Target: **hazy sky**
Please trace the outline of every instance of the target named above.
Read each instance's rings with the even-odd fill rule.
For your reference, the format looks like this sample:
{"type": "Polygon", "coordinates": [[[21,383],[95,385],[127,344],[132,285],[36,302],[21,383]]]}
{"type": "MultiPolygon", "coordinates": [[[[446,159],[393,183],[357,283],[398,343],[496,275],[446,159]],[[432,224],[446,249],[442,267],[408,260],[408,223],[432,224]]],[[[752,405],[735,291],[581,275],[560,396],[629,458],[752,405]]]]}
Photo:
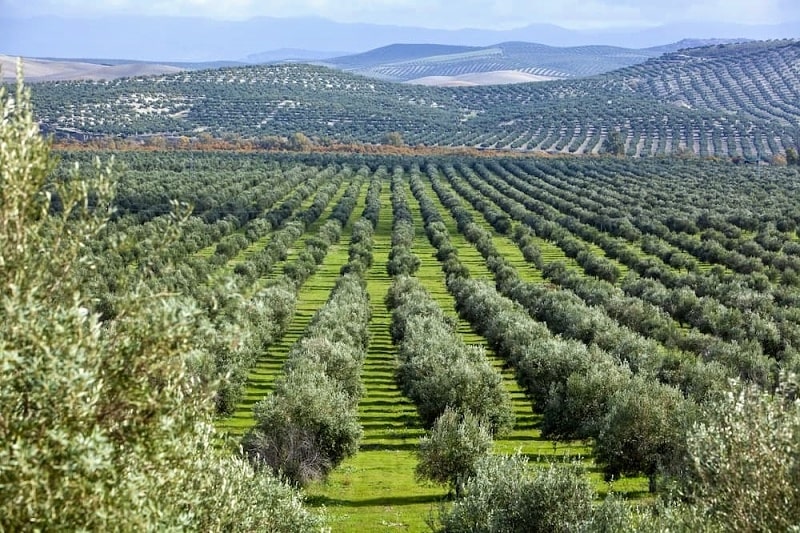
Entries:
{"type": "Polygon", "coordinates": [[[225,19],[245,19],[257,16],[289,17],[298,16],[320,16],[342,22],[365,22],[453,29],[464,27],[506,29],[534,23],[551,23],[572,28],[596,28],[620,26],[650,26],[673,22],[690,20],[700,22],[730,22],[748,24],[770,24],[800,19],[800,1],[795,0],[272,0],[0,0],[0,14],[19,16],[45,15],[92,16],[115,14],[161,15],[186,15],[225,19]]]}

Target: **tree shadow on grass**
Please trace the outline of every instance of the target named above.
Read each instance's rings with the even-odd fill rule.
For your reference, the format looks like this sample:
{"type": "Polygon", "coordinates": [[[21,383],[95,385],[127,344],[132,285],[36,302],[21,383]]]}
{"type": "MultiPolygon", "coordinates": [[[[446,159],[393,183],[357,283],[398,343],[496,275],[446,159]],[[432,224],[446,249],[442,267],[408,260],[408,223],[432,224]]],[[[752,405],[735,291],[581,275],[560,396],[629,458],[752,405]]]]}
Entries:
{"type": "Polygon", "coordinates": [[[443,494],[400,496],[373,498],[358,500],[349,500],[333,498],[326,496],[309,496],[306,500],[311,506],[347,507],[358,508],[362,507],[383,506],[387,507],[394,506],[401,506],[443,502],[447,500],[447,496],[443,494]]]}
{"type": "Polygon", "coordinates": [[[391,407],[397,407],[401,400],[396,398],[392,399],[365,399],[360,402],[359,406],[364,407],[374,406],[391,407]]]}
{"type": "Polygon", "coordinates": [[[262,393],[265,394],[272,391],[271,390],[274,386],[275,377],[276,379],[279,374],[279,370],[272,379],[268,381],[266,380],[252,381],[247,384],[247,388],[252,392],[262,393]]]}
{"type": "Polygon", "coordinates": [[[553,442],[549,439],[547,439],[537,435],[521,435],[512,433],[512,434],[502,436],[495,439],[495,441],[502,442],[512,442],[516,441],[525,442],[553,442]]]}
{"type": "Polygon", "coordinates": [[[407,414],[401,412],[392,414],[368,412],[369,413],[362,413],[361,420],[362,427],[366,430],[377,426],[381,424],[388,425],[392,427],[399,427],[418,426],[419,424],[415,424],[416,421],[407,414]]]}
{"type": "Polygon", "coordinates": [[[378,451],[415,451],[419,449],[419,444],[418,439],[414,439],[414,441],[406,443],[362,443],[359,448],[359,452],[378,451]]]}

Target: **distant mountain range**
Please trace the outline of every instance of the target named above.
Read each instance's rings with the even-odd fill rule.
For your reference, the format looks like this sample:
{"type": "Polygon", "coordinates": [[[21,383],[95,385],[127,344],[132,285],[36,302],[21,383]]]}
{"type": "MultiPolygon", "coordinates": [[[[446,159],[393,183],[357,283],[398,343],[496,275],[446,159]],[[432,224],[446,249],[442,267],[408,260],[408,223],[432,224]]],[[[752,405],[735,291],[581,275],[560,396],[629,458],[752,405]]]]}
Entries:
{"type": "Polygon", "coordinates": [[[171,63],[178,62],[261,61],[264,53],[269,61],[294,58],[263,52],[273,50],[292,50],[296,60],[319,60],[374,49],[394,43],[437,43],[443,45],[486,47],[495,43],[518,42],[535,42],[550,46],[569,47],[591,45],[604,45],[638,49],[657,46],[687,38],[722,38],[773,39],[800,35],[800,23],[755,26],[699,23],[670,25],[651,28],[631,28],[607,30],[571,30],[548,24],[534,24],[511,30],[482,30],[478,29],[446,30],[371,24],[340,23],[320,18],[277,18],[261,17],[243,21],[223,21],[194,17],[159,17],[121,16],[97,18],[72,18],[54,17],[12,18],[0,16],[0,53],[12,56],[76,58],[108,57],[171,63]]]}
{"type": "MultiPolygon", "coordinates": [[[[728,43],[733,40],[711,39],[707,40],[686,40],[653,48],[635,49],[608,46],[554,47],[536,43],[508,42],[485,47],[429,44],[395,44],[356,54],[333,57],[323,52],[292,49],[283,49],[249,55],[244,62],[173,62],[163,63],[108,59],[81,59],[25,58],[23,64],[25,78],[30,82],[69,80],[93,80],[167,74],[182,70],[243,66],[247,64],[312,63],[387,81],[443,86],[489,85],[543,81],[590,76],[641,63],[649,59],[678,49],[728,43]]],[[[5,80],[15,79],[15,58],[0,55],[0,69],[5,80]]]]}

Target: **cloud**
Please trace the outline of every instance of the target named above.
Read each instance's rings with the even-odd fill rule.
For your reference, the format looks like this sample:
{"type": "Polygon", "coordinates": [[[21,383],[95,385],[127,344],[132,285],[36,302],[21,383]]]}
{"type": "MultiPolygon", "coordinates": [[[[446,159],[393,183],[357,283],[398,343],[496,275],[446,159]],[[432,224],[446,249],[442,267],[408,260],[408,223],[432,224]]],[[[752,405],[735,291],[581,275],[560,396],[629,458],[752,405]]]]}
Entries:
{"type": "Polygon", "coordinates": [[[344,22],[369,22],[456,29],[465,27],[502,28],[518,27],[533,23],[552,23],[575,28],[623,26],[649,26],[672,22],[691,20],[702,22],[737,22],[747,24],[774,23],[800,19],[800,3],[795,0],[673,0],[666,2],[634,0],[392,0],[106,0],[100,2],[93,0],[0,0],[0,12],[16,15],[38,15],[99,16],[113,14],[169,15],[187,15],[226,19],[245,19],[257,16],[291,17],[298,16],[318,16],[344,22]]]}

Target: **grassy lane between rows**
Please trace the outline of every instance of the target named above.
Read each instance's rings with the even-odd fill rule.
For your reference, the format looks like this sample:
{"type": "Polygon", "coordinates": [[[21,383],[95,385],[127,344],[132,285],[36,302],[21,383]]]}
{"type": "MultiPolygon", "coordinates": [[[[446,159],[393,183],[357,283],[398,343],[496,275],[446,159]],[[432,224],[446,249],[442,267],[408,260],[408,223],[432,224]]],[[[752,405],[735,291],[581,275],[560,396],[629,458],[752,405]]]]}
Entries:
{"type": "MultiPolygon", "coordinates": [[[[238,253],[232,260],[238,263],[254,253],[253,249],[257,250],[263,248],[263,245],[259,247],[256,245],[260,241],[267,243],[274,229],[268,232],[265,236],[260,238],[256,243],[252,243],[243,250],[238,253]]],[[[260,212],[259,215],[249,222],[251,222],[262,217],[272,209],[279,206],[289,198],[297,188],[296,186],[289,190],[279,199],[268,208],[260,212]]],[[[215,252],[218,242],[217,241],[195,252],[194,256],[206,259],[210,258],[215,252]]],[[[230,234],[245,234],[247,227],[247,223],[230,234]]],[[[313,193],[309,195],[310,198],[314,196],[313,193]]],[[[307,198],[306,202],[310,203],[307,198]]]]}
{"type": "Polygon", "coordinates": [[[365,278],[371,302],[370,343],[362,375],[366,393],[358,406],[364,433],[358,453],[345,461],[330,475],[327,481],[310,487],[308,491],[311,504],[326,507],[330,525],[335,532],[391,531],[423,531],[427,529],[425,519],[435,505],[444,498],[446,491],[440,487],[419,485],[414,478],[418,440],[423,433],[413,404],[402,395],[395,382],[396,354],[389,332],[391,315],[383,302],[391,282],[386,270],[391,243],[392,214],[388,180],[381,191],[381,210],[373,240],[373,264],[365,278]]]}
{"type": "MultiPolygon", "coordinates": [[[[510,264],[516,268],[522,280],[533,283],[544,283],[545,281],[540,270],[525,259],[519,247],[511,237],[501,234],[488,223],[483,214],[476,209],[464,198],[443,178],[441,181],[442,185],[460,200],[460,206],[471,215],[472,221],[485,229],[491,234],[493,245],[498,251],[510,264]]],[[[431,196],[441,207],[443,217],[449,229],[450,220],[455,221],[450,213],[438,200],[438,196],[431,196]]],[[[563,261],[569,260],[573,262],[575,268],[582,271],[575,261],[564,256],[563,261]]],[[[461,247],[458,254],[462,254],[461,247]]],[[[435,194],[431,187],[431,193],[435,194]]]]}
{"type": "MultiPolygon", "coordinates": [[[[312,485],[307,491],[311,505],[324,507],[333,531],[428,531],[428,520],[447,502],[445,487],[418,483],[414,477],[418,441],[423,432],[413,405],[398,390],[395,379],[395,350],[389,335],[390,315],[383,302],[391,282],[386,270],[391,243],[392,216],[389,185],[385,181],[381,195],[381,211],[374,237],[372,266],[365,279],[371,300],[370,345],[362,377],[366,392],[358,408],[365,433],[358,453],[341,464],[325,482],[312,485]]],[[[350,231],[364,204],[367,186],[365,182],[357,205],[338,243],[332,246],[317,271],[299,291],[296,314],[284,338],[266,353],[251,372],[244,399],[233,416],[220,422],[218,426],[232,435],[240,435],[253,424],[252,405],[272,391],[273,381],[280,372],[289,349],[303,333],[313,314],[326,300],[338,277],[340,266],[346,263],[350,231]]],[[[591,450],[582,443],[556,443],[541,438],[538,428],[540,417],[532,412],[530,403],[516,382],[513,372],[487,348],[487,357],[502,374],[505,386],[511,395],[517,423],[511,432],[495,441],[496,453],[522,452],[534,462],[587,456],[591,450]]],[[[432,296],[448,315],[457,318],[453,297],[447,292],[441,265],[424,231],[418,204],[406,190],[415,225],[414,253],[422,260],[417,276],[432,296]]],[[[459,255],[473,277],[491,281],[492,275],[478,251],[457,232],[454,221],[447,210],[438,204],[459,255]]],[[[346,182],[317,222],[311,226],[293,248],[289,261],[326,219],[346,187],[346,182]]],[[[458,318],[458,330],[466,343],[486,346],[486,341],[475,333],[468,323],[458,318]]],[[[639,480],[623,480],[613,485],[613,490],[632,493],[644,490],[639,480]]],[[[605,494],[610,487],[594,474],[598,491],[605,494]]],[[[525,262],[511,240],[502,247],[515,250],[521,265],[525,262]]],[[[438,203],[438,199],[428,183],[425,192],[438,203]]],[[[277,276],[284,263],[279,263],[270,278],[277,276]]],[[[475,222],[484,223],[483,219],[474,213],[475,222]]],[[[496,234],[494,239],[509,240],[496,234]]]]}
{"type": "MultiPolygon", "coordinates": [[[[271,238],[273,230],[263,237],[250,244],[250,245],[237,253],[224,267],[224,272],[231,272],[236,265],[245,261],[260,251],[264,249],[271,238]]],[[[299,213],[303,212],[311,206],[316,198],[316,193],[320,191],[318,186],[300,205],[298,209],[292,215],[292,219],[299,213]]],[[[343,184],[332,198],[323,215],[330,212],[331,208],[344,193],[347,184],[343,184]]],[[[285,196],[275,205],[281,205],[290,195],[295,190],[293,190],[285,196]]],[[[319,223],[319,218],[315,223],[319,223]]]]}
{"type": "MultiPolygon", "coordinates": [[[[553,454],[573,456],[587,454],[589,449],[579,444],[558,444],[540,438],[538,428],[540,416],[533,413],[530,402],[516,381],[513,369],[507,367],[504,360],[496,356],[488,346],[485,338],[475,333],[470,324],[457,316],[454,298],[446,290],[445,277],[433,246],[429,242],[422,228],[422,222],[418,204],[412,201],[411,206],[412,213],[415,217],[415,228],[420,227],[422,233],[415,236],[414,251],[422,261],[417,275],[442,309],[449,315],[458,319],[458,332],[463,336],[465,343],[483,346],[493,366],[502,373],[505,388],[510,393],[516,420],[514,429],[506,435],[495,438],[495,451],[499,453],[512,453],[518,450],[527,455],[534,461],[553,454]],[[439,290],[433,291],[434,286],[439,290]]],[[[450,240],[458,250],[459,257],[463,264],[467,266],[473,278],[493,282],[493,275],[488,269],[483,258],[475,247],[462,235],[456,230],[456,223],[449,211],[442,205],[429,183],[426,182],[425,192],[433,201],[450,233],[450,240]]],[[[476,217],[475,222],[482,221],[476,217]]]]}

